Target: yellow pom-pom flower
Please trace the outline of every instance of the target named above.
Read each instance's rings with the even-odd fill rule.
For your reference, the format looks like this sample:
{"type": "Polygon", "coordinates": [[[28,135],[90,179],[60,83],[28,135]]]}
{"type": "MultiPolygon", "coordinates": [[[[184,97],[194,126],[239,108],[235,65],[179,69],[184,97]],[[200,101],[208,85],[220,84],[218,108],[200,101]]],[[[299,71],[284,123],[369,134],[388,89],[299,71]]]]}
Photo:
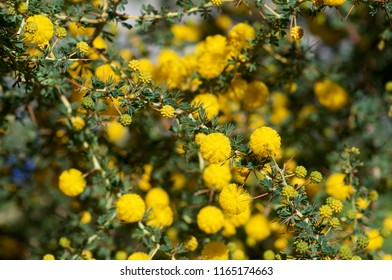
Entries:
{"type": "Polygon", "coordinates": [[[132,254],[128,257],[128,260],[151,260],[151,259],[148,254],[147,254],[143,252],[136,252],[132,254]]]}
{"type": "Polygon", "coordinates": [[[231,146],[230,141],[228,137],[221,133],[213,133],[204,137],[204,138],[200,145],[200,151],[203,158],[211,163],[218,163],[222,162],[226,160],[230,157],[231,151],[231,146]]]}
{"type": "Polygon", "coordinates": [[[331,208],[334,213],[338,213],[342,211],[343,209],[343,203],[339,200],[332,197],[328,197],[326,201],[327,205],[331,207],[331,208]]]}
{"type": "Polygon", "coordinates": [[[80,171],[76,169],[72,168],[62,172],[59,178],[59,187],[62,192],[66,195],[71,197],[76,196],[82,193],[84,190],[86,186],[86,182],[81,171],[80,171]]]}
{"type": "Polygon", "coordinates": [[[229,184],[231,179],[231,171],[228,165],[215,164],[211,164],[204,169],[203,174],[203,180],[207,186],[208,188],[213,189],[220,191],[224,188],[223,187],[229,184]]]}
{"type": "Polygon", "coordinates": [[[147,193],[145,198],[145,202],[146,206],[152,208],[160,206],[165,206],[169,205],[170,202],[168,193],[164,190],[161,188],[151,188],[147,193]]]}
{"type": "Polygon", "coordinates": [[[322,205],[319,210],[320,216],[322,218],[326,218],[326,219],[330,218],[333,213],[332,208],[330,206],[326,205],[322,205]]]}
{"type": "Polygon", "coordinates": [[[86,42],[82,41],[78,43],[77,43],[76,47],[79,51],[85,55],[87,55],[89,51],[90,47],[89,46],[86,42]]]}
{"type": "Polygon", "coordinates": [[[121,222],[126,223],[132,223],[140,221],[143,218],[146,208],[145,204],[142,198],[137,194],[125,194],[120,197],[117,201],[116,206],[117,213],[117,217],[121,222]]]}
{"type": "Polygon", "coordinates": [[[161,206],[157,206],[153,208],[148,217],[146,225],[156,228],[160,228],[167,227],[171,225],[172,225],[174,217],[172,209],[167,205],[162,206],[161,204],[161,206]]]}
{"type": "Polygon", "coordinates": [[[343,5],[346,1],[347,0],[324,0],[324,3],[330,6],[339,6],[343,5]]]}
{"type": "Polygon", "coordinates": [[[218,7],[222,5],[223,1],[221,0],[211,0],[211,4],[218,7]]]}
{"type": "Polygon", "coordinates": [[[52,37],[54,33],[54,27],[51,21],[48,17],[41,15],[35,15],[27,18],[24,28],[25,34],[25,40],[26,42],[38,45],[47,44],[52,37]]]}
{"type": "Polygon", "coordinates": [[[281,144],[281,138],[277,132],[273,129],[264,125],[263,127],[257,129],[251,134],[250,138],[250,142],[249,144],[254,153],[258,156],[267,157],[271,154],[276,156],[280,148],[281,144]]]}
{"type": "MultiPolygon", "coordinates": [[[[218,99],[215,95],[207,93],[203,93],[205,94],[200,94],[196,96],[195,97],[191,102],[190,104],[193,106],[201,106],[205,111],[208,120],[210,120],[219,113],[219,103],[218,99]]],[[[197,118],[198,114],[197,110],[194,114],[194,117],[197,118]]]]}
{"type": "Polygon", "coordinates": [[[167,118],[172,118],[174,115],[175,109],[170,105],[164,105],[160,110],[160,112],[162,116],[162,117],[167,118]]]}
{"type": "Polygon", "coordinates": [[[54,255],[50,254],[46,254],[43,256],[43,260],[55,260],[55,259],[54,255]]]}
{"type": "Polygon", "coordinates": [[[219,202],[224,212],[230,215],[238,215],[246,211],[249,207],[250,200],[250,196],[248,192],[244,188],[240,188],[235,184],[231,184],[225,187],[224,187],[222,191],[219,196],[219,202]]]}
{"type": "Polygon", "coordinates": [[[217,232],[223,227],[224,223],[224,216],[221,210],[218,208],[214,206],[206,206],[200,210],[197,216],[197,222],[199,229],[208,234],[212,234],[217,232]]]}
{"type": "Polygon", "coordinates": [[[195,236],[191,235],[192,236],[188,236],[184,242],[184,245],[186,249],[190,251],[194,251],[196,250],[198,246],[198,242],[195,236]]]}
{"type": "Polygon", "coordinates": [[[140,61],[139,61],[135,59],[131,60],[128,64],[128,66],[130,70],[136,72],[134,71],[139,71],[140,67],[140,61]]]}
{"type": "Polygon", "coordinates": [[[300,26],[296,26],[291,29],[291,39],[294,41],[298,41],[302,38],[304,33],[302,28],[300,26]]]}
{"type": "Polygon", "coordinates": [[[358,210],[362,210],[367,209],[370,204],[370,201],[366,198],[360,197],[356,199],[355,204],[355,205],[358,210]]]}
{"type": "Polygon", "coordinates": [[[345,183],[345,179],[346,175],[342,173],[336,173],[331,175],[330,175],[326,181],[325,185],[326,187],[326,193],[331,196],[342,201],[345,200],[350,197],[353,192],[353,188],[352,186],[345,183]]]}
{"type": "Polygon", "coordinates": [[[72,125],[75,130],[80,131],[84,128],[85,124],[85,123],[84,119],[78,116],[77,117],[73,117],[71,120],[72,125]]]}
{"type": "Polygon", "coordinates": [[[271,232],[269,222],[266,217],[265,217],[261,214],[254,214],[248,221],[245,226],[245,231],[249,238],[250,238],[256,241],[260,241],[264,240],[270,236],[271,232]]]}
{"type": "Polygon", "coordinates": [[[202,251],[202,259],[205,260],[228,260],[229,252],[228,248],[221,242],[215,241],[213,241],[204,246],[203,250],[202,251]]]}
{"type": "Polygon", "coordinates": [[[252,82],[248,84],[247,91],[247,92],[243,100],[243,102],[246,108],[250,110],[262,107],[267,101],[268,96],[269,94],[269,90],[267,86],[263,82],[259,81],[252,81],[252,82]]]}
{"type": "Polygon", "coordinates": [[[321,105],[332,111],[337,111],[343,108],[348,102],[348,94],[345,89],[336,83],[332,81],[327,79],[327,80],[320,81],[315,83],[313,88],[317,99],[321,105]]]}
{"type": "Polygon", "coordinates": [[[85,224],[89,224],[91,222],[92,218],[92,216],[89,211],[84,211],[80,213],[80,223],[85,224]]]}
{"type": "Polygon", "coordinates": [[[369,243],[366,248],[368,251],[376,250],[380,249],[383,245],[384,240],[380,233],[377,229],[371,229],[367,234],[369,242],[369,243]]]}

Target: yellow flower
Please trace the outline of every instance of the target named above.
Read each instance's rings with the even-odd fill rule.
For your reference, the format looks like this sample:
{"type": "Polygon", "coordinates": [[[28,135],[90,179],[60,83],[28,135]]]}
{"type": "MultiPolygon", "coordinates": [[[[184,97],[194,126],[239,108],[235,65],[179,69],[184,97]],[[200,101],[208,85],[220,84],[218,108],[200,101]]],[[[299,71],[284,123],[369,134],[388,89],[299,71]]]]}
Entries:
{"type": "Polygon", "coordinates": [[[132,60],[128,63],[129,70],[130,69],[132,71],[139,71],[140,67],[140,62],[138,60],[134,59],[132,60]]]}
{"type": "Polygon", "coordinates": [[[250,43],[249,40],[251,40],[255,38],[256,33],[253,27],[245,23],[238,23],[230,29],[227,36],[228,44],[230,48],[230,49],[235,56],[239,54],[241,51],[247,47],[250,47],[250,43]]]}
{"type": "Polygon", "coordinates": [[[269,127],[264,126],[257,129],[251,134],[250,138],[250,142],[249,144],[254,153],[258,156],[265,157],[269,157],[270,153],[275,156],[280,148],[281,144],[281,138],[277,132],[273,129],[269,127]]]}
{"type": "Polygon", "coordinates": [[[221,0],[211,0],[212,5],[217,6],[218,7],[222,5],[223,1],[221,0]]]}
{"type": "Polygon", "coordinates": [[[290,199],[297,195],[297,192],[293,186],[287,185],[282,188],[282,196],[288,199],[290,199]]]}
{"type": "Polygon", "coordinates": [[[339,200],[332,197],[328,197],[326,201],[327,205],[330,206],[334,213],[338,213],[342,211],[343,209],[343,203],[339,200]]]}
{"type": "Polygon", "coordinates": [[[195,42],[199,40],[201,35],[200,33],[200,29],[196,26],[183,25],[177,24],[173,24],[170,29],[176,39],[180,41],[193,42],[195,42]]]}
{"type": "MultiPolygon", "coordinates": [[[[95,70],[95,74],[101,81],[105,82],[114,81],[112,82],[117,83],[119,82],[121,78],[120,76],[116,74],[111,65],[112,64],[105,64],[98,66],[95,70]]],[[[117,67],[120,65],[114,65],[117,67]]]]}
{"type": "Polygon", "coordinates": [[[238,215],[246,211],[249,207],[250,200],[250,196],[248,192],[244,188],[240,188],[235,184],[231,184],[225,187],[224,187],[222,191],[219,196],[219,202],[222,208],[227,214],[232,215],[238,215]]]}
{"type": "Polygon", "coordinates": [[[46,254],[43,256],[43,260],[55,260],[55,257],[51,254],[46,254]]]}
{"type": "Polygon", "coordinates": [[[115,257],[116,260],[126,260],[128,255],[126,251],[122,250],[120,250],[116,252],[115,257]]]}
{"type": "Polygon", "coordinates": [[[174,109],[171,105],[164,105],[160,110],[160,112],[162,116],[162,117],[167,118],[172,118],[174,115],[175,110],[174,109]]]}
{"type": "Polygon", "coordinates": [[[216,164],[211,164],[204,169],[203,174],[203,180],[207,186],[207,187],[211,189],[215,189],[219,191],[223,189],[223,187],[229,184],[231,179],[231,171],[228,165],[216,164]]]}
{"type": "Polygon", "coordinates": [[[326,193],[331,196],[342,201],[350,197],[353,192],[353,188],[351,185],[347,185],[344,180],[345,180],[346,175],[342,173],[336,173],[331,175],[330,175],[326,181],[325,185],[326,187],[326,193]]]}
{"type": "Polygon", "coordinates": [[[117,217],[121,222],[126,223],[132,223],[140,221],[143,218],[146,208],[145,204],[142,198],[137,194],[125,194],[120,197],[117,201],[116,205],[117,217]]]}
{"type": "Polygon", "coordinates": [[[332,111],[336,111],[342,109],[348,102],[348,95],[345,89],[336,83],[332,81],[327,79],[327,80],[320,81],[315,83],[313,88],[316,96],[321,105],[327,108],[332,111]]]}
{"type": "Polygon", "coordinates": [[[362,210],[366,209],[370,205],[370,201],[369,200],[365,198],[360,197],[356,199],[355,204],[355,205],[358,210],[362,210]]]}
{"type": "Polygon", "coordinates": [[[217,241],[213,241],[204,246],[203,250],[201,255],[203,260],[228,260],[229,252],[228,248],[221,242],[217,241]]]}
{"type": "Polygon", "coordinates": [[[92,217],[89,211],[84,211],[80,213],[80,223],[85,224],[89,224],[91,222],[92,218],[92,217]]]}
{"type": "Polygon", "coordinates": [[[161,188],[151,188],[147,193],[145,199],[146,206],[152,208],[159,206],[166,206],[170,204],[169,196],[166,191],[161,188]]]}
{"type": "Polygon", "coordinates": [[[264,240],[270,236],[271,232],[269,223],[266,217],[265,217],[261,214],[254,214],[249,220],[246,224],[245,227],[245,231],[248,236],[256,241],[260,241],[264,240]]]}
{"type": "Polygon", "coordinates": [[[223,71],[227,64],[227,54],[228,54],[226,38],[221,35],[215,35],[213,36],[209,36],[202,42],[198,44],[196,48],[197,64],[197,70],[202,77],[208,79],[212,79],[220,75],[223,71]]]}
{"type": "Polygon", "coordinates": [[[250,207],[246,207],[248,208],[243,212],[237,215],[230,215],[226,218],[230,221],[230,223],[236,227],[239,227],[246,224],[250,218],[251,216],[251,212],[250,207]]]}
{"type": "Polygon", "coordinates": [[[76,169],[72,168],[62,172],[59,178],[59,187],[60,189],[65,195],[70,196],[76,196],[82,193],[84,190],[86,186],[86,182],[81,171],[80,171],[76,169]]]}
{"type": "Polygon", "coordinates": [[[369,245],[365,248],[370,251],[379,249],[382,247],[384,239],[382,237],[377,229],[371,229],[367,234],[369,241],[369,245]]]}
{"type": "Polygon", "coordinates": [[[346,1],[347,0],[324,0],[324,3],[330,6],[339,6],[343,5],[346,1]]]}
{"type": "Polygon", "coordinates": [[[226,160],[230,157],[231,151],[231,146],[230,141],[228,137],[221,133],[213,133],[204,137],[204,138],[200,145],[200,151],[203,158],[211,163],[218,163],[222,162],[226,160]]]}
{"type": "Polygon", "coordinates": [[[252,81],[252,82],[248,84],[248,90],[243,100],[243,102],[246,108],[250,110],[262,107],[266,102],[269,94],[269,90],[267,86],[263,82],[259,81],[252,81]]]}
{"type": "Polygon", "coordinates": [[[129,137],[129,130],[118,122],[117,120],[112,120],[114,121],[109,122],[105,130],[108,136],[110,142],[115,144],[118,146],[124,146],[129,137]]]}
{"type": "Polygon", "coordinates": [[[27,18],[24,28],[25,32],[25,41],[29,43],[36,44],[36,45],[47,44],[52,37],[54,32],[54,28],[52,22],[48,17],[41,15],[35,15],[27,18]]]}
{"type": "Polygon", "coordinates": [[[146,224],[155,228],[161,228],[170,226],[173,222],[173,212],[169,205],[158,205],[153,208],[148,217],[147,222],[146,224]]]}
{"type": "Polygon", "coordinates": [[[77,43],[76,47],[79,51],[85,55],[87,55],[89,51],[90,47],[89,46],[86,42],[82,41],[78,43],[77,43]]]}
{"type": "Polygon", "coordinates": [[[191,235],[192,236],[188,236],[184,242],[184,245],[186,249],[190,251],[194,251],[196,250],[198,246],[198,242],[195,236],[191,235]]]}
{"type": "Polygon", "coordinates": [[[197,133],[195,137],[195,141],[200,147],[201,143],[206,135],[207,134],[201,133],[197,133]]]}
{"type": "Polygon", "coordinates": [[[85,124],[85,123],[84,119],[78,116],[77,117],[73,117],[71,120],[72,125],[75,130],[80,131],[84,128],[85,124]]]}
{"type": "Polygon", "coordinates": [[[136,252],[132,254],[128,257],[128,260],[151,260],[151,259],[148,254],[147,254],[143,252],[136,252]]]}
{"type": "MultiPolygon", "coordinates": [[[[195,97],[191,102],[191,105],[196,107],[200,106],[204,109],[208,120],[211,120],[213,117],[218,115],[219,111],[219,103],[218,99],[215,95],[206,93],[204,94],[200,94],[196,96],[195,97]]],[[[199,114],[197,110],[194,114],[194,117],[197,118],[199,114]]]]}
{"type": "Polygon", "coordinates": [[[230,98],[234,100],[238,100],[239,101],[243,100],[246,96],[248,89],[248,85],[247,81],[241,78],[237,78],[232,81],[228,90],[226,93],[226,95],[230,98]]]}
{"type": "Polygon", "coordinates": [[[303,33],[304,33],[302,28],[300,26],[296,26],[291,29],[291,34],[290,34],[293,41],[298,41],[303,37],[303,33]]]}
{"type": "Polygon", "coordinates": [[[330,206],[326,205],[322,205],[319,210],[320,216],[321,218],[325,218],[328,219],[333,213],[332,208],[330,206]]]}
{"type": "Polygon", "coordinates": [[[224,216],[221,210],[218,208],[214,206],[206,206],[200,210],[197,216],[197,222],[199,229],[208,234],[212,234],[217,232],[223,227],[224,221],[224,216]]]}

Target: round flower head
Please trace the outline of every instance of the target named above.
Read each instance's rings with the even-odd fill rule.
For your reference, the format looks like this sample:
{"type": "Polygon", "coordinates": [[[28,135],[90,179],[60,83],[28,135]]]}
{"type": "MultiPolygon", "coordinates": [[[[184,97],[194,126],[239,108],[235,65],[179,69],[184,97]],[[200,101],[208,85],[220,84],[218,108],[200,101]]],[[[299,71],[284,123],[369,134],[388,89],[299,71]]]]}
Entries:
{"type": "Polygon", "coordinates": [[[237,215],[232,215],[227,217],[232,225],[236,227],[239,227],[246,224],[250,218],[251,216],[251,210],[249,206],[245,211],[237,215]]]}
{"type": "Polygon", "coordinates": [[[225,187],[224,187],[222,191],[219,196],[219,202],[221,206],[226,213],[230,215],[238,215],[246,211],[249,207],[250,199],[250,195],[246,190],[242,188],[238,188],[236,184],[231,184],[225,187]]]}
{"type": "Polygon", "coordinates": [[[170,226],[173,222],[173,212],[169,206],[168,205],[164,205],[153,207],[148,217],[146,225],[156,228],[161,228],[170,226]]]}
{"type": "MultiPolygon", "coordinates": [[[[219,113],[219,103],[218,99],[215,95],[207,93],[203,94],[200,94],[196,96],[195,97],[191,102],[190,104],[193,106],[201,106],[205,111],[208,120],[210,120],[219,113]]],[[[193,114],[196,119],[198,117],[198,113],[197,111],[193,114]]]]}
{"type": "Polygon", "coordinates": [[[223,2],[222,0],[211,0],[212,5],[217,6],[221,6],[223,2]]]}
{"type": "Polygon", "coordinates": [[[146,208],[145,204],[142,198],[137,194],[125,194],[120,197],[116,203],[117,217],[121,222],[126,223],[131,223],[140,221],[143,218],[146,208]]]}
{"type": "Polygon", "coordinates": [[[353,188],[352,186],[345,183],[345,179],[346,175],[342,173],[337,173],[330,175],[326,181],[325,185],[326,187],[326,193],[331,196],[342,201],[350,197],[353,192],[353,188]]]}
{"type": "Polygon", "coordinates": [[[130,69],[132,71],[138,71],[140,68],[140,62],[138,60],[134,59],[132,60],[128,63],[129,70],[130,69]]]}
{"type": "Polygon", "coordinates": [[[324,0],[324,3],[330,6],[339,6],[343,5],[346,1],[347,0],[324,0]]]}
{"type": "Polygon", "coordinates": [[[247,92],[243,100],[244,104],[247,109],[254,109],[262,107],[266,102],[269,94],[269,90],[267,86],[263,82],[259,81],[252,81],[252,82],[248,84],[247,91],[247,92]]]}
{"type": "Polygon", "coordinates": [[[195,236],[191,235],[192,236],[188,236],[184,242],[184,245],[186,249],[190,251],[194,251],[196,250],[198,246],[198,242],[195,236]]]}
{"type": "Polygon", "coordinates": [[[371,229],[367,234],[369,243],[368,244],[366,247],[366,249],[370,251],[375,250],[377,250],[381,248],[383,244],[384,240],[380,233],[377,229],[371,229]]]}
{"type": "Polygon", "coordinates": [[[86,182],[81,171],[80,171],[76,169],[72,168],[62,172],[59,178],[59,187],[60,189],[65,195],[70,196],[76,196],[82,193],[84,190],[86,186],[86,182]]]}
{"type": "Polygon", "coordinates": [[[343,203],[339,200],[332,197],[328,197],[326,201],[327,205],[330,206],[334,213],[338,213],[342,211],[343,209],[343,203]]]}
{"type": "Polygon", "coordinates": [[[327,219],[331,216],[333,212],[331,207],[327,205],[322,205],[324,206],[321,206],[319,210],[320,216],[321,218],[325,218],[327,219]]]}
{"type": "Polygon", "coordinates": [[[253,27],[245,23],[238,23],[229,30],[227,37],[229,46],[240,51],[245,48],[249,46],[250,46],[250,44],[249,40],[254,39],[256,33],[253,27]]]}
{"type": "Polygon", "coordinates": [[[174,115],[175,110],[174,109],[171,105],[164,105],[160,110],[160,112],[162,116],[162,117],[167,118],[172,118],[174,115]]]}
{"type": "Polygon", "coordinates": [[[220,191],[224,188],[223,187],[229,184],[231,179],[231,171],[228,165],[215,164],[211,164],[204,169],[203,174],[203,180],[207,186],[207,187],[211,189],[215,188],[216,190],[220,191]]]}
{"type": "Polygon", "coordinates": [[[76,47],[79,51],[85,55],[87,55],[89,51],[90,46],[89,48],[89,46],[86,42],[82,41],[78,43],[77,43],[76,47]]]}
{"type": "Polygon", "coordinates": [[[38,45],[47,44],[52,37],[54,32],[54,28],[52,23],[50,19],[45,16],[41,15],[33,15],[35,16],[28,17],[25,24],[24,28],[25,32],[25,38],[26,42],[38,45]]]}
{"type": "Polygon", "coordinates": [[[84,128],[85,124],[85,123],[84,119],[78,116],[77,117],[73,117],[71,120],[72,125],[75,130],[80,131],[84,128]]]}
{"type": "Polygon", "coordinates": [[[55,260],[55,257],[51,254],[46,254],[43,256],[43,260],[55,260]]]}
{"type": "Polygon", "coordinates": [[[147,254],[143,252],[136,252],[132,254],[128,257],[128,260],[151,260],[151,259],[148,254],[147,254]]]}
{"type": "Polygon", "coordinates": [[[336,111],[342,109],[348,102],[348,95],[345,89],[336,83],[330,80],[325,80],[314,83],[314,92],[317,98],[321,105],[327,108],[332,111],[336,111]]]}
{"type": "Polygon", "coordinates": [[[146,206],[151,208],[159,206],[166,206],[170,204],[169,196],[166,191],[161,188],[151,188],[147,193],[145,199],[146,206]]]}
{"type": "Polygon", "coordinates": [[[217,163],[222,162],[226,160],[230,157],[231,151],[231,146],[230,141],[228,137],[221,133],[213,133],[204,137],[204,138],[200,145],[200,151],[204,159],[208,160],[212,163],[217,163]]]}
{"type": "Polygon", "coordinates": [[[228,248],[221,242],[216,241],[212,242],[211,242],[204,246],[203,250],[202,251],[202,259],[205,260],[228,260],[229,252],[228,248]]]}
{"type": "Polygon", "coordinates": [[[254,214],[248,221],[245,226],[245,231],[248,236],[256,241],[260,241],[264,240],[270,236],[271,232],[270,226],[268,221],[266,217],[265,217],[261,214],[254,214]]]}
{"type": "Polygon", "coordinates": [[[263,127],[257,129],[251,134],[250,138],[250,142],[249,144],[254,153],[258,156],[265,157],[269,157],[270,153],[275,156],[278,152],[280,148],[281,144],[281,138],[277,132],[273,129],[264,125],[263,127]]]}
{"type": "Polygon", "coordinates": [[[212,234],[217,232],[223,227],[224,223],[224,216],[221,210],[218,208],[214,206],[206,206],[200,210],[197,216],[197,222],[199,229],[208,234],[212,234]]]}
{"type": "Polygon", "coordinates": [[[304,33],[302,28],[300,26],[296,26],[291,29],[291,34],[290,34],[293,41],[298,41],[302,38],[303,34],[304,33]]]}

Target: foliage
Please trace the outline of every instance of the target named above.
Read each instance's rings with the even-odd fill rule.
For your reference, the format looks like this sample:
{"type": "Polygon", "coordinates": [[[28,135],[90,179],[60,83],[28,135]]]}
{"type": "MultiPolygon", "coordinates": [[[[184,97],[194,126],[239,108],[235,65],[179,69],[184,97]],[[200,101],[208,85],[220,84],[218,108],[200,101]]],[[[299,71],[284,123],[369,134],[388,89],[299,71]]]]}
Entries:
{"type": "Polygon", "coordinates": [[[134,252],[146,252],[151,259],[209,259],[214,244],[225,244],[227,252],[222,259],[391,259],[392,241],[389,235],[392,228],[391,187],[392,83],[390,79],[392,55],[392,5],[386,1],[276,0],[272,1],[226,0],[221,1],[189,0],[155,2],[150,4],[123,0],[64,0],[30,1],[2,1],[0,7],[0,257],[8,259],[50,259],[52,254],[56,259],[125,259],[134,252]],[[217,216],[199,215],[206,206],[213,206],[217,216]],[[127,194],[137,194],[127,197],[131,203],[116,203],[127,194]],[[265,125],[267,132],[252,134],[265,125]],[[249,205],[244,205],[243,197],[250,197],[249,205]],[[230,216],[224,209],[240,214],[230,216]]]}

